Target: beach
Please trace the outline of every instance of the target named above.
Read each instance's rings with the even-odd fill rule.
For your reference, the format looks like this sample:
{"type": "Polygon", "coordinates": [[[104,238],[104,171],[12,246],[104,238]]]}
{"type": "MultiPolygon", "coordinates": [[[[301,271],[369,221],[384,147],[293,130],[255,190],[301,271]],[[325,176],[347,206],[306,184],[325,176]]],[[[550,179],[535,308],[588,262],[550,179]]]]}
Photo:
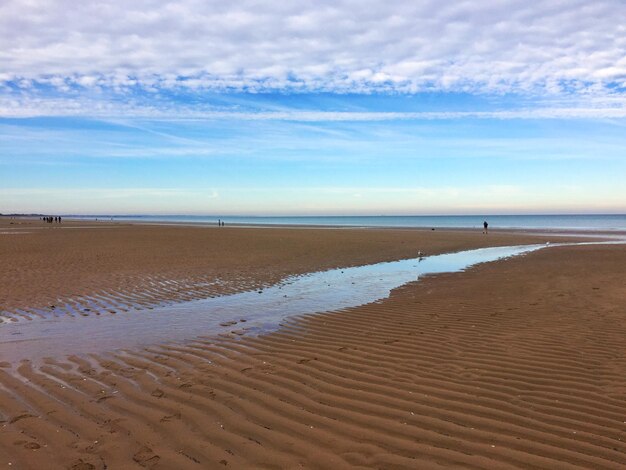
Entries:
{"type": "MultiPolygon", "coordinates": [[[[620,468],[626,465],[626,385],[626,245],[586,245],[548,248],[513,258],[475,266],[465,271],[427,276],[394,289],[388,297],[357,307],[290,318],[277,331],[248,335],[242,322],[217,332],[203,331],[185,341],[121,350],[74,354],[40,360],[3,360],[0,353],[0,466],[7,468],[493,468],[620,468]]],[[[80,221],[46,225],[36,219],[0,219],[1,307],[5,323],[40,322],[52,317],[71,328],[76,306],[91,298],[92,308],[81,313],[85,322],[122,314],[150,316],[148,310],[165,302],[174,305],[203,298],[264,289],[291,276],[318,271],[493,246],[555,243],[572,238],[519,232],[410,229],[260,228],[158,225],[80,221]]],[[[12,345],[0,341],[0,352],[12,345]]]]}

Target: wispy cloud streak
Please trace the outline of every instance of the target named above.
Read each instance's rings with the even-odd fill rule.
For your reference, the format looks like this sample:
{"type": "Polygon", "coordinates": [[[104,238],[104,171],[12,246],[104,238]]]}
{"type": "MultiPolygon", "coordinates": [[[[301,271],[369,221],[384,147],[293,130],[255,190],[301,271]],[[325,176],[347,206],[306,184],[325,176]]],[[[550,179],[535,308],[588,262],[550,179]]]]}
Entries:
{"type": "Polygon", "coordinates": [[[592,101],[576,106],[541,106],[516,109],[500,109],[485,111],[425,111],[421,112],[339,111],[304,110],[264,111],[217,111],[209,109],[195,108],[182,104],[171,103],[167,106],[159,107],[136,103],[128,104],[100,102],[77,98],[57,99],[4,98],[0,96],[0,118],[23,118],[48,116],[63,117],[89,117],[107,119],[129,118],[173,121],[214,120],[259,121],[339,122],[344,121],[360,122],[371,121],[422,120],[491,119],[619,119],[626,118],[626,98],[612,101],[607,105],[602,101],[596,105],[592,101]]]}

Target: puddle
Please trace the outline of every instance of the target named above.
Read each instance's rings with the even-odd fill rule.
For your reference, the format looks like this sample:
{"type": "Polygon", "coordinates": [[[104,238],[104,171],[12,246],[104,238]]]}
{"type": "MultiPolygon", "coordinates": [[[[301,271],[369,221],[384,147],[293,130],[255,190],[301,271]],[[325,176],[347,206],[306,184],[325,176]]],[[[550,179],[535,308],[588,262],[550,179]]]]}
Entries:
{"type": "MultiPolygon", "coordinates": [[[[325,271],[286,279],[282,284],[259,290],[192,301],[146,310],[131,310],[114,314],[84,317],[48,317],[0,325],[0,358],[12,362],[26,358],[36,360],[46,357],[66,356],[70,354],[97,353],[120,349],[127,349],[175,341],[191,340],[200,336],[215,336],[219,334],[249,335],[276,330],[284,319],[292,316],[339,310],[369,303],[388,297],[391,290],[425,275],[460,271],[479,263],[489,262],[538,250],[550,245],[527,245],[521,246],[485,248],[435,256],[325,271]]],[[[589,242],[559,245],[597,244],[606,242],[589,242]]]]}

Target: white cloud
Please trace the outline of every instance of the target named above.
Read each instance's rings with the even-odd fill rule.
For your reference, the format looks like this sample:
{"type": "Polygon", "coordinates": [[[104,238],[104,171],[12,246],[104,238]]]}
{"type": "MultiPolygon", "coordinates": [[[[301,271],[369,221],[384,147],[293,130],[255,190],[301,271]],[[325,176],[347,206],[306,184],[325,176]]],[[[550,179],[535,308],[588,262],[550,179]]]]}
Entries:
{"type": "Polygon", "coordinates": [[[0,79],[27,90],[35,84],[46,84],[61,90],[140,87],[154,91],[173,88],[259,91],[272,90],[354,92],[388,91],[415,92],[427,90],[480,92],[581,93],[606,92],[607,85],[626,87],[626,4],[619,0],[571,0],[540,2],[513,0],[499,2],[383,1],[225,2],[221,0],[134,1],[106,0],[96,2],[7,0],[0,5],[0,79]]]}
{"type": "Polygon", "coordinates": [[[350,122],[416,120],[493,119],[626,119],[626,96],[598,97],[590,97],[584,100],[574,99],[567,101],[552,100],[517,109],[499,109],[484,111],[422,111],[412,112],[348,111],[302,110],[283,108],[275,110],[237,110],[235,105],[229,110],[220,110],[210,106],[198,106],[170,101],[152,102],[148,100],[127,100],[96,98],[84,96],[65,96],[55,98],[25,94],[5,96],[0,93],[0,118],[20,118],[46,116],[79,116],[111,119],[126,118],[143,118],[153,120],[178,121],[211,120],[278,121],[323,122],[350,122]]]}

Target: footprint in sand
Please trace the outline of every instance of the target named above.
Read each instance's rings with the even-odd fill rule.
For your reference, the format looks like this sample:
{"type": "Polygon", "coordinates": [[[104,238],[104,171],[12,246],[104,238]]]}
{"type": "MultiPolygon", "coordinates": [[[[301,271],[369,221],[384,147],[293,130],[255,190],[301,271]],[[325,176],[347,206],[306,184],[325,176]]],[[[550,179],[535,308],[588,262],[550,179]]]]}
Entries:
{"type": "Polygon", "coordinates": [[[32,450],[36,450],[41,448],[41,446],[37,443],[33,441],[28,441],[20,440],[15,442],[14,441],[14,445],[19,446],[23,446],[23,448],[32,450]]]}
{"type": "Polygon", "coordinates": [[[152,451],[152,449],[144,445],[137,453],[133,455],[133,460],[140,465],[147,468],[151,468],[155,466],[159,461],[160,457],[152,451]]]}
{"type": "Polygon", "coordinates": [[[163,416],[160,420],[160,422],[169,422],[175,419],[181,419],[182,416],[180,412],[179,412],[172,415],[167,415],[163,416]]]}
{"type": "Polygon", "coordinates": [[[307,363],[311,361],[316,361],[317,359],[316,357],[311,359],[307,358],[304,358],[297,361],[298,364],[303,364],[307,363]]]}
{"type": "Polygon", "coordinates": [[[92,464],[87,462],[84,462],[81,458],[80,460],[72,464],[69,468],[72,470],[95,470],[96,467],[92,464]]]}

